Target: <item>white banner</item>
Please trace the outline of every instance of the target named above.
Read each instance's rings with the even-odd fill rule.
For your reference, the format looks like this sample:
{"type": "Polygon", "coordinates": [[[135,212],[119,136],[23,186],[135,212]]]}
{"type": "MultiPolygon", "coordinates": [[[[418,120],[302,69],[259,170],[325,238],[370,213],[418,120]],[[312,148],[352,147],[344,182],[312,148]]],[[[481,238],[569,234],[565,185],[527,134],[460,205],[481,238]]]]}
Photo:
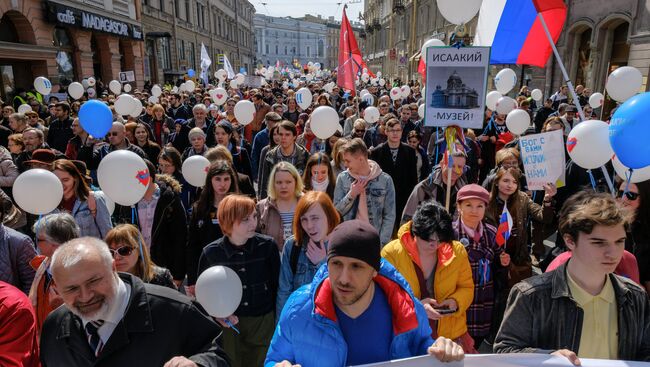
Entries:
{"type": "Polygon", "coordinates": [[[565,155],[563,130],[557,130],[552,132],[522,136],[520,138],[520,143],[521,159],[523,163],[528,187],[529,190],[544,190],[543,186],[548,183],[555,183],[557,187],[563,187],[565,184],[565,155]]]}
{"type": "MultiPolygon", "coordinates": [[[[530,354],[523,353],[519,354],[497,354],[475,355],[466,355],[465,361],[457,362],[445,363],[437,361],[434,357],[428,356],[423,356],[372,364],[367,364],[359,367],[531,367],[535,366],[556,367],[569,367],[573,366],[566,358],[544,354],[530,354]]],[[[650,363],[646,362],[637,362],[614,360],[604,360],[580,358],[583,367],[650,367],[650,363]]]]}

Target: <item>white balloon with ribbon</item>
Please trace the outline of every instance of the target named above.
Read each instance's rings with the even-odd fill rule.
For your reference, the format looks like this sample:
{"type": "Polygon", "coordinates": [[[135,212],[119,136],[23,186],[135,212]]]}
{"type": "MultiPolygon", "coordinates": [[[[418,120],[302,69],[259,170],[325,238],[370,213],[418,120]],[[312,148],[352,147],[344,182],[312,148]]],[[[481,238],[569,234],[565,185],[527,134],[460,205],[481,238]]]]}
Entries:
{"type": "Polygon", "coordinates": [[[125,206],[130,206],[135,204],[141,200],[145,193],[152,178],[144,161],[140,156],[128,150],[115,150],[104,157],[100,162],[97,172],[98,181],[100,186],[105,194],[116,203],[125,206]]]}
{"type": "Polygon", "coordinates": [[[498,91],[490,91],[486,96],[486,104],[487,108],[495,112],[497,104],[499,100],[502,96],[498,91]]]}
{"type": "Polygon", "coordinates": [[[77,82],[72,82],[68,87],[68,93],[72,98],[76,100],[80,99],[83,95],[84,93],[84,89],[85,89],[81,83],[77,82]]]}
{"type": "Polygon", "coordinates": [[[604,96],[602,93],[596,92],[589,97],[589,104],[592,108],[596,109],[602,106],[602,105],[604,101],[604,96]]]}
{"type": "Polygon", "coordinates": [[[38,168],[34,168],[26,171],[19,175],[14,182],[13,189],[13,196],[16,203],[20,208],[29,213],[37,215],[41,215],[49,213],[58,207],[61,202],[63,195],[63,187],[61,182],[55,174],[47,170],[38,168]]]}
{"type": "Polygon", "coordinates": [[[143,106],[141,102],[138,98],[132,96],[131,101],[132,99],[132,108],[129,114],[132,117],[138,117],[142,113],[143,107],[143,106]]]}
{"type": "Polygon", "coordinates": [[[200,274],[197,280],[195,288],[196,299],[206,311],[210,315],[217,318],[225,318],[231,316],[238,308],[242,298],[243,292],[242,282],[236,272],[228,267],[219,265],[208,268],[200,274]]]}
{"type": "Polygon", "coordinates": [[[530,125],[530,117],[528,113],[524,110],[519,109],[515,109],[507,114],[506,119],[506,125],[508,129],[512,134],[519,135],[523,134],[527,130],[530,125]]]}
{"type": "Polygon", "coordinates": [[[227,91],[223,88],[216,88],[211,90],[210,91],[210,95],[213,100],[216,104],[220,106],[224,104],[228,98],[228,96],[227,91]]]}
{"type": "Polygon", "coordinates": [[[393,87],[390,92],[390,96],[392,100],[396,100],[401,99],[402,95],[402,93],[401,88],[397,87],[393,87]]]}
{"type": "Polygon", "coordinates": [[[402,99],[405,99],[409,97],[410,96],[411,90],[409,86],[408,85],[404,85],[399,89],[401,89],[401,93],[402,99]]]}
{"type": "Polygon", "coordinates": [[[503,96],[498,99],[498,100],[496,104],[496,109],[497,113],[506,115],[513,110],[517,108],[517,102],[513,99],[507,96],[503,96]]]}
{"type": "Polygon", "coordinates": [[[114,104],[114,108],[116,112],[120,115],[124,116],[126,115],[130,115],[131,111],[133,111],[135,107],[135,103],[132,96],[128,94],[122,94],[115,100],[114,104]]]}
{"type": "Polygon", "coordinates": [[[202,155],[195,155],[188,158],[183,162],[182,167],[182,173],[184,178],[187,182],[193,186],[198,187],[204,187],[206,179],[208,170],[210,165],[210,161],[202,155]]]}
{"type": "Polygon", "coordinates": [[[588,170],[599,168],[608,162],[614,154],[609,141],[609,127],[607,123],[599,120],[587,120],[580,123],[573,127],[568,136],[566,145],[568,153],[572,160],[579,166],[588,170]]]}
{"type": "Polygon", "coordinates": [[[113,80],[109,82],[109,88],[112,93],[116,95],[119,95],[122,89],[121,83],[120,82],[116,80],[113,80]]]}
{"type": "Polygon", "coordinates": [[[516,74],[511,68],[506,68],[499,71],[494,79],[496,90],[503,95],[505,95],[513,89],[516,84],[517,80],[516,74]]]}
{"type": "MultiPolygon", "coordinates": [[[[646,181],[650,180],[650,166],[646,166],[648,167],[633,170],[633,174],[631,176],[630,183],[637,183],[646,181]]],[[[612,156],[612,164],[614,168],[616,173],[619,177],[625,181],[627,181],[627,177],[630,173],[630,169],[622,164],[616,155],[612,156]]]]}
{"type": "Polygon", "coordinates": [[[368,107],[363,111],[364,115],[364,120],[369,123],[372,124],[376,123],[379,119],[380,118],[380,114],[379,110],[375,107],[373,106],[369,106],[371,107],[368,107]]]}
{"type": "Polygon", "coordinates": [[[256,111],[255,106],[252,101],[246,100],[241,100],[235,105],[234,109],[234,113],[235,117],[240,124],[246,125],[252,122],[255,116],[256,111]]]}
{"type": "Polygon", "coordinates": [[[340,126],[337,110],[329,106],[319,106],[311,113],[311,128],[313,133],[320,139],[327,139],[333,135],[337,131],[337,127],[340,126]]]}
{"type": "Polygon", "coordinates": [[[618,102],[623,102],[638,93],[642,85],[642,74],[637,68],[629,66],[624,66],[616,69],[609,75],[606,84],[606,88],[607,92],[611,98],[618,102]]]}

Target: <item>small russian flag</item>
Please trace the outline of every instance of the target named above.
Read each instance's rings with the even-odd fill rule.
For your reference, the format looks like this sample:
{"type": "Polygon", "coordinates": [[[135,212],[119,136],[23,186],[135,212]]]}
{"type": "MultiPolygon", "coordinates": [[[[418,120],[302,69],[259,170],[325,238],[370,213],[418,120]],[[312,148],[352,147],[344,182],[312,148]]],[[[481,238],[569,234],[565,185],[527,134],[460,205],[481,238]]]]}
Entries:
{"type": "Polygon", "coordinates": [[[507,202],[505,202],[503,210],[500,219],[499,225],[497,229],[496,236],[496,241],[497,245],[501,246],[505,245],[510,236],[513,225],[513,221],[512,217],[507,208],[507,202]]]}

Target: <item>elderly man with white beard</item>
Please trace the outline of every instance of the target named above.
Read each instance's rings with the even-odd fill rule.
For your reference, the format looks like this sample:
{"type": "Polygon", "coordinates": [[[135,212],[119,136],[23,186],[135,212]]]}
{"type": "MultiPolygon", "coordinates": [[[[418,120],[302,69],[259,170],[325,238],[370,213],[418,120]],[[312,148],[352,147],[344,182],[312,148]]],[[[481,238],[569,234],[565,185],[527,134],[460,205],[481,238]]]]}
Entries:
{"type": "Polygon", "coordinates": [[[51,270],[55,288],[64,301],[64,305],[51,313],[45,321],[41,336],[41,360],[43,366],[107,366],[224,367],[229,365],[224,353],[216,343],[221,330],[215,322],[201,311],[190,299],[171,289],[143,283],[138,277],[116,271],[111,253],[107,244],[97,238],[83,237],[68,242],[57,249],[52,257],[51,270]]]}

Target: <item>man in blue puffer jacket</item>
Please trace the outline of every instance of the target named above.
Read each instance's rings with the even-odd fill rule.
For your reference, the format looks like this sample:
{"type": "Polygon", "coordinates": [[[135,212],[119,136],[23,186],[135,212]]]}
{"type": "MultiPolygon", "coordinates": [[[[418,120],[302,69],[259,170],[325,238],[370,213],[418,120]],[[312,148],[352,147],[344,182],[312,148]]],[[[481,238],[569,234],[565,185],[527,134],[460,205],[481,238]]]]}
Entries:
{"type": "Polygon", "coordinates": [[[283,309],[266,358],[265,367],[289,367],[297,365],[304,367],[334,367],[366,364],[416,356],[428,353],[443,362],[461,360],[465,357],[462,348],[450,340],[442,337],[433,342],[427,317],[424,308],[413,295],[407,283],[394,267],[380,258],[380,241],[378,232],[368,222],[357,220],[343,222],[330,234],[327,264],[320,268],[312,283],[302,287],[293,293],[283,309]]]}

